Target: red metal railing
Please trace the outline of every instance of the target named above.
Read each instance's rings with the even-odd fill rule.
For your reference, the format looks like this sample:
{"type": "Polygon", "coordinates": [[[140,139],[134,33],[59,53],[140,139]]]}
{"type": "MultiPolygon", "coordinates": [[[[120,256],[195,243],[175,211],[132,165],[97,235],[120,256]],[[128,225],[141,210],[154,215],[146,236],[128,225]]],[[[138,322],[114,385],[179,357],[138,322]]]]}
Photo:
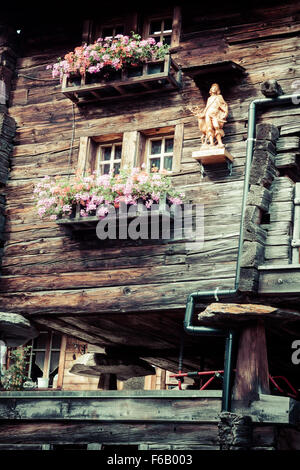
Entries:
{"type": "MultiPolygon", "coordinates": [[[[178,386],[179,390],[182,390],[182,382],[185,377],[189,377],[213,375],[200,387],[199,391],[200,390],[205,390],[210,383],[216,378],[220,378],[220,376],[225,370],[218,370],[214,371],[190,372],[184,373],[180,372],[169,376],[173,378],[176,378],[178,382],[178,386]]],[[[269,375],[269,379],[279,392],[292,398],[296,399],[300,393],[296,390],[286,377],[282,376],[273,376],[269,375]],[[278,381],[281,379],[286,384],[288,388],[291,392],[285,390],[279,386],[278,381]]]]}

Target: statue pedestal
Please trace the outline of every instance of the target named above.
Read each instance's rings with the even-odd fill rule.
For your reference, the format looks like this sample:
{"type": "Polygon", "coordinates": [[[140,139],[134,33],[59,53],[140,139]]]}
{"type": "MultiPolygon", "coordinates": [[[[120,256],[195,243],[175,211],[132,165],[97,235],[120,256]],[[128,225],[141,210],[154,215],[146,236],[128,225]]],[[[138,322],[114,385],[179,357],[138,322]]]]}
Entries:
{"type": "Polygon", "coordinates": [[[200,150],[192,153],[192,157],[198,161],[203,165],[206,165],[222,163],[227,163],[231,164],[233,161],[233,156],[223,147],[212,146],[208,146],[200,150]]]}

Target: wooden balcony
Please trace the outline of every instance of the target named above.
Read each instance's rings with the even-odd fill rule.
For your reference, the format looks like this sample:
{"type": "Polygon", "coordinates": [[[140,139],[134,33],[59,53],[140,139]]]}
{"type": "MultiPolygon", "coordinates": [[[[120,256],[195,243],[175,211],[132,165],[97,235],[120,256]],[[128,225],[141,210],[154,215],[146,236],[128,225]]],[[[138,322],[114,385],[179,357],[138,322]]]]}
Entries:
{"type": "Polygon", "coordinates": [[[104,101],[121,98],[138,96],[151,93],[177,89],[181,88],[181,70],[173,60],[170,55],[166,55],[165,59],[148,62],[142,65],[125,69],[119,72],[116,72],[114,77],[109,80],[100,79],[96,76],[90,74],[72,79],[64,76],[62,84],[62,93],[76,104],[104,101]]]}

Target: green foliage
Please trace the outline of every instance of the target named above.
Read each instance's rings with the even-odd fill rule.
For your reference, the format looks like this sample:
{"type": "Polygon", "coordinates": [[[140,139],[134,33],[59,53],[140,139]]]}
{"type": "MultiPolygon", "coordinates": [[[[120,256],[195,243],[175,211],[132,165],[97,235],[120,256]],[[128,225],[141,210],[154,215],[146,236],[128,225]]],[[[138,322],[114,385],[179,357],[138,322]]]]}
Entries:
{"type": "Polygon", "coordinates": [[[28,359],[30,355],[31,346],[24,347],[20,347],[12,351],[10,356],[11,360],[11,364],[9,368],[2,373],[1,380],[3,387],[7,390],[23,390],[23,383],[29,378],[26,374],[28,367],[29,361],[28,359]]]}

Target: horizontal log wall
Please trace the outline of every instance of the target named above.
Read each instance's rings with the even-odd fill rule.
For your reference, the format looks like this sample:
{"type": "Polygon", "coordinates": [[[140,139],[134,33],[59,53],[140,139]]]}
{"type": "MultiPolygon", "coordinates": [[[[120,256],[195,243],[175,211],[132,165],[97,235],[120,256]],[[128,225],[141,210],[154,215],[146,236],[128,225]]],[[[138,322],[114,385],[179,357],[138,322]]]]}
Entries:
{"type": "MultiPolygon", "coordinates": [[[[291,93],[293,81],[299,76],[298,23],[293,16],[296,10],[296,4],[258,9],[249,13],[249,25],[236,14],[225,18],[225,14],[214,23],[209,15],[206,22],[198,20],[204,31],[184,15],[182,40],[173,58],[180,66],[191,66],[225,60],[235,61],[246,69],[247,75],[236,83],[222,89],[230,111],[225,130],[225,144],[234,157],[233,170],[230,176],[226,167],[209,168],[201,180],[198,163],[192,160],[191,153],[199,148],[200,138],[196,120],[186,108],[191,104],[203,105],[206,95],[199,90],[192,79],[183,73],[183,89],[141,99],[78,108],[62,94],[57,80],[52,80],[45,66],[78,44],[81,32],[79,28],[69,38],[60,31],[47,38],[47,48],[42,53],[38,44],[46,39],[41,32],[28,38],[23,47],[24,55],[18,59],[17,68],[18,75],[14,82],[10,105],[10,116],[16,121],[17,131],[7,194],[7,219],[0,299],[2,309],[36,315],[73,313],[126,312],[134,311],[171,310],[184,308],[187,295],[190,291],[233,287],[239,230],[249,102],[260,95],[260,83],[266,79],[277,78],[286,93],[291,93]],[[66,175],[75,171],[80,137],[169,126],[173,126],[180,123],[184,124],[184,138],[181,171],[173,176],[174,183],[186,192],[187,199],[205,206],[205,240],[202,249],[191,243],[141,243],[105,244],[92,237],[83,242],[70,237],[53,222],[39,220],[32,202],[33,186],[45,175],[66,175]],[[75,123],[75,135],[69,163],[73,116],[75,123]]],[[[299,106],[268,109],[263,115],[263,119],[287,131],[299,117],[299,106]]],[[[195,18],[201,18],[200,7],[195,13],[195,18]]]]}
{"type": "Polygon", "coordinates": [[[137,445],[142,450],[167,449],[206,450],[231,449],[299,449],[299,433],[296,428],[299,423],[299,408],[296,402],[286,397],[273,397],[261,394],[259,399],[244,410],[238,402],[233,403],[233,413],[221,412],[221,392],[212,391],[148,392],[91,392],[77,392],[1,392],[0,413],[0,448],[19,446],[50,444],[55,445],[98,443],[106,445],[137,445]]]}

